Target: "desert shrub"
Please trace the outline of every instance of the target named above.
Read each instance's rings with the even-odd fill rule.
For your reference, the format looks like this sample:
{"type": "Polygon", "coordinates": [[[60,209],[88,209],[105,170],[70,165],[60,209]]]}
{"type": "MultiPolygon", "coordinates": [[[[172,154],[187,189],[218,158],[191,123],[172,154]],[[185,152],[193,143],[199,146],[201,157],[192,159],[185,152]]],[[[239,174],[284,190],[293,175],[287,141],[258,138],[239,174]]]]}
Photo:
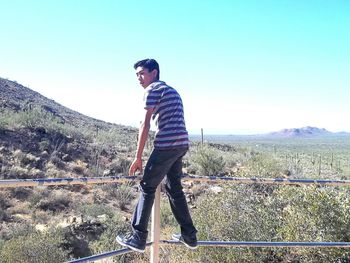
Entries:
{"type": "Polygon", "coordinates": [[[33,129],[37,128],[38,127],[44,127],[47,129],[52,131],[57,130],[57,127],[60,121],[60,120],[51,113],[44,110],[40,107],[33,107],[33,108],[25,111],[21,111],[16,114],[16,119],[18,123],[19,124],[26,128],[33,129]]]}
{"type": "Polygon", "coordinates": [[[10,207],[11,205],[9,201],[9,194],[6,192],[0,191],[0,221],[6,221],[10,219],[10,217],[6,209],[10,207]]]}
{"type": "Polygon", "coordinates": [[[28,154],[24,154],[21,159],[20,161],[22,165],[26,166],[27,165],[32,165],[32,167],[34,167],[33,165],[35,165],[38,161],[40,158],[33,155],[34,154],[29,153],[28,154]]]}
{"type": "MultiPolygon", "coordinates": [[[[200,240],[284,241],[301,241],[320,242],[325,241],[348,242],[350,238],[349,228],[350,224],[350,217],[348,212],[350,207],[349,190],[329,188],[307,187],[290,187],[282,186],[278,187],[268,194],[263,194],[252,186],[237,186],[225,187],[223,192],[218,194],[211,193],[201,196],[196,205],[197,209],[193,210],[194,223],[199,231],[198,236],[200,240]]],[[[295,249],[273,248],[200,248],[192,253],[179,245],[172,247],[165,247],[164,256],[168,262],[316,262],[349,262],[350,254],[346,249],[311,249],[301,248],[295,249]]]]}
{"type": "Polygon", "coordinates": [[[55,212],[64,210],[65,209],[70,205],[72,201],[70,196],[67,193],[59,191],[53,191],[49,196],[45,198],[40,200],[35,206],[37,208],[47,211],[47,210],[55,212]]]}
{"type": "Polygon", "coordinates": [[[4,243],[0,252],[0,262],[7,263],[15,263],[19,262],[30,263],[53,263],[55,262],[60,263],[69,260],[68,253],[62,249],[63,238],[62,234],[58,231],[49,231],[51,232],[43,233],[35,232],[25,236],[19,236],[11,239],[4,243]]]}
{"type": "Polygon", "coordinates": [[[38,210],[34,210],[32,214],[32,220],[34,224],[47,224],[54,216],[53,212],[49,211],[38,210]]]}
{"type": "Polygon", "coordinates": [[[249,177],[273,177],[273,178],[282,176],[284,171],[285,170],[283,165],[277,159],[270,155],[263,153],[257,153],[253,155],[252,155],[250,159],[245,163],[245,169],[240,172],[240,176],[249,177]]]}
{"type": "Polygon", "coordinates": [[[87,127],[77,127],[68,123],[59,123],[57,129],[60,133],[66,136],[71,138],[75,138],[76,140],[80,140],[84,138],[89,139],[93,138],[93,134],[92,130],[87,127]]]}
{"type": "Polygon", "coordinates": [[[50,194],[50,189],[46,187],[38,187],[40,188],[35,188],[33,192],[29,197],[28,200],[30,204],[30,208],[32,208],[36,206],[42,199],[47,198],[50,194]]]}
{"type": "Polygon", "coordinates": [[[76,127],[72,125],[67,123],[63,123],[61,119],[57,117],[52,113],[46,110],[39,106],[35,106],[24,111],[14,112],[7,111],[3,114],[0,115],[0,122],[4,123],[3,126],[8,126],[14,128],[18,128],[23,127],[28,128],[33,130],[37,128],[41,128],[44,127],[44,130],[51,132],[55,131],[63,134],[70,137],[79,138],[92,138],[92,134],[91,129],[84,127],[76,127]]]}
{"type": "MultiPolygon", "coordinates": [[[[281,215],[284,223],[280,227],[278,231],[280,238],[287,241],[310,241],[323,242],[327,241],[350,242],[350,234],[349,230],[350,224],[349,208],[350,210],[349,190],[329,188],[307,187],[293,188],[282,187],[276,193],[277,197],[284,206],[283,211],[281,215]]],[[[343,249],[299,249],[293,252],[306,261],[304,262],[348,262],[350,259],[350,253],[343,249]]]]}
{"type": "Polygon", "coordinates": [[[45,138],[46,139],[42,139],[39,143],[39,150],[42,152],[46,151],[46,152],[50,151],[50,144],[51,144],[49,140],[45,138]]]}
{"type": "Polygon", "coordinates": [[[22,178],[20,179],[35,178],[42,177],[43,173],[38,169],[37,169],[40,165],[40,158],[33,155],[29,153],[26,153],[22,152],[19,148],[12,153],[12,160],[11,164],[7,164],[8,168],[8,172],[5,174],[5,178],[22,178]]]}
{"type": "Polygon", "coordinates": [[[85,172],[87,168],[87,164],[84,162],[80,160],[75,161],[73,164],[69,165],[71,166],[71,170],[75,173],[81,175],[85,173],[83,172],[85,172]]]}
{"type": "Polygon", "coordinates": [[[14,223],[3,225],[2,226],[0,233],[0,239],[7,240],[21,236],[25,236],[33,233],[34,232],[35,232],[34,226],[27,222],[18,222],[14,223]]]}
{"type": "MultiPolygon", "coordinates": [[[[200,197],[193,212],[193,217],[195,225],[198,230],[198,236],[199,240],[217,240],[228,241],[232,240],[253,241],[273,240],[276,235],[276,229],[279,224],[278,217],[278,211],[273,204],[273,200],[262,195],[243,185],[223,188],[222,192],[218,194],[209,192],[209,193],[200,197]]],[[[166,252],[169,262],[174,262],[178,261],[185,262],[263,262],[270,253],[270,249],[261,250],[251,249],[221,248],[200,248],[193,253],[184,248],[179,246],[169,248],[169,252],[166,252]]]]}
{"type": "Polygon", "coordinates": [[[110,163],[109,168],[112,174],[121,174],[126,175],[128,174],[128,170],[131,164],[131,161],[126,158],[122,157],[120,157],[114,160],[110,163]]]}
{"type": "Polygon", "coordinates": [[[0,130],[5,129],[7,128],[11,121],[11,112],[5,109],[1,109],[0,112],[0,130]]]}
{"type": "Polygon", "coordinates": [[[101,204],[83,204],[77,208],[77,211],[83,215],[84,215],[84,218],[88,218],[90,217],[95,218],[100,215],[104,215],[104,214],[111,218],[112,216],[113,218],[113,210],[109,206],[101,204]]]}
{"type": "Polygon", "coordinates": [[[0,209],[3,210],[4,210],[11,206],[9,200],[9,196],[10,196],[8,192],[5,190],[6,191],[0,190],[0,209]]]}
{"type": "Polygon", "coordinates": [[[15,178],[28,179],[29,177],[29,170],[26,168],[21,167],[21,166],[20,166],[15,165],[11,166],[6,177],[6,179],[17,179],[15,178]]]}
{"type": "MultiPolygon", "coordinates": [[[[57,166],[50,161],[45,164],[45,176],[49,178],[57,178],[68,177],[66,172],[64,170],[60,170],[57,166]]],[[[59,163],[64,166],[66,165],[62,162],[59,163]]]]}
{"type": "Polygon", "coordinates": [[[196,169],[200,175],[208,176],[215,175],[219,175],[223,172],[225,165],[224,158],[223,160],[222,153],[218,150],[210,147],[206,145],[203,146],[199,146],[195,152],[191,153],[190,158],[190,162],[196,169]]]}
{"type": "Polygon", "coordinates": [[[208,183],[200,182],[194,182],[193,187],[192,185],[191,189],[194,199],[196,199],[201,195],[205,193],[208,189],[209,188],[209,184],[208,183]]]}
{"type": "Polygon", "coordinates": [[[108,130],[98,130],[96,134],[93,138],[93,142],[91,145],[91,150],[93,153],[93,157],[90,161],[92,172],[98,177],[101,173],[103,171],[110,166],[109,170],[106,170],[107,174],[111,173],[115,173],[117,171],[113,171],[113,168],[117,168],[118,171],[120,168],[116,166],[115,161],[111,167],[109,158],[110,157],[106,158],[107,155],[111,154],[115,155],[117,148],[120,144],[124,144],[125,138],[117,129],[112,129],[108,130]]]}
{"type": "Polygon", "coordinates": [[[102,186],[103,192],[104,190],[107,194],[109,199],[114,199],[117,203],[120,209],[125,210],[127,210],[128,204],[129,206],[131,202],[134,198],[134,191],[132,185],[134,184],[131,182],[127,183],[119,184],[107,184],[102,186]]]}
{"type": "Polygon", "coordinates": [[[5,119],[1,114],[0,116],[0,130],[2,130],[6,128],[7,127],[7,123],[5,119]]]}
{"type": "Polygon", "coordinates": [[[0,210],[0,221],[6,221],[10,220],[10,216],[9,215],[5,210],[1,209],[0,210]]]}

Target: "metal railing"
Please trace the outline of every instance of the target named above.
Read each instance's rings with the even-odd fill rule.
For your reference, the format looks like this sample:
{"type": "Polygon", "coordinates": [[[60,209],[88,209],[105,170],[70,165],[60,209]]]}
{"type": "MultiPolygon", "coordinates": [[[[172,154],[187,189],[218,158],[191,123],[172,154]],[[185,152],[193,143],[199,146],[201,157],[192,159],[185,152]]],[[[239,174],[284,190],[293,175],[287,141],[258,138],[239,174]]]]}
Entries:
{"type": "MultiPolygon", "coordinates": [[[[235,184],[262,184],[285,185],[307,185],[330,186],[350,186],[350,180],[344,180],[291,179],[283,178],[247,178],[229,177],[203,176],[183,175],[183,180],[220,183],[221,182],[229,182],[235,184]]],[[[72,178],[23,179],[11,180],[0,180],[0,188],[4,188],[34,186],[50,186],[86,184],[87,185],[91,184],[114,183],[133,181],[137,180],[138,176],[112,176],[110,177],[94,177],[72,178]]],[[[304,247],[313,248],[317,247],[340,248],[350,248],[350,242],[278,242],[256,241],[198,241],[198,246],[233,247],[304,247]]],[[[172,240],[160,240],[160,185],[156,191],[154,204],[152,209],[151,240],[146,246],[150,246],[150,262],[155,263],[159,261],[159,245],[180,245],[180,242],[172,240]]],[[[129,249],[125,248],[119,250],[111,251],[83,258],[73,260],[68,263],[90,262],[131,252],[133,251],[129,249]]]]}
{"type": "MultiPolygon", "coordinates": [[[[331,186],[350,186],[350,180],[336,180],[314,179],[299,179],[277,178],[250,178],[207,176],[197,176],[185,174],[182,177],[183,180],[220,183],[221,182],[229,182],[235,184],[263,184],[286,185],[308,185],[331,186]]],[[[0,180],[0,188],[26,187],[41,186],[77,185],[84,185],[110,183],[117,183],[137,180],[141,177],[135,176],[108,176],[104,177],[92,177],[70,178],[49,178],[27,179],[0,180]]]]}

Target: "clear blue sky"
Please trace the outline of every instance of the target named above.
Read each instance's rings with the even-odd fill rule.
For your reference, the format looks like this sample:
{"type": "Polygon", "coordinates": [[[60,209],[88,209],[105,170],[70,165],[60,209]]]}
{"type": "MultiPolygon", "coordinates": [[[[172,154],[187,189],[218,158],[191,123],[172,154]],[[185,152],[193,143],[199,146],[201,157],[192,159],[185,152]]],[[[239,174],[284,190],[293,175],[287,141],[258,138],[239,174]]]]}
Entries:
{"type": "Polygon", "coordinates": [[[197,0],[158,1],[76,0],[36,1],[0,0],[0,33],[0,77],[16,81],[68,107],[90,116],[115,123],[137,126],[142,117],[142,101],[143,89],[139,86],[132,66],[135,61],[148,57],[157,59],[161,67],[161,78],[180,92],[184,100],[186,121],[190,133],[199,133],[202,127],[207,134],[244,134],[263,133],[290,127],[315,126],[333,131],[350,131],[350,105],[350,0],[328,0],[225,1],[197,0]]]}

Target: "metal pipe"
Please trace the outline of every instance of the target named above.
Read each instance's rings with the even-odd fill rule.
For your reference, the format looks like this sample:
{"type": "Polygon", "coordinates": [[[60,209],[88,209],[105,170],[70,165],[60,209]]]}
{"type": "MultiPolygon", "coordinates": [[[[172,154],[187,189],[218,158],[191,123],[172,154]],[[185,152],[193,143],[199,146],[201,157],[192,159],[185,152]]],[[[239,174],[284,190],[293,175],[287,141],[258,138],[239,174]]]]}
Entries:
{"type": "MultiPolygon", "coordinates": [[[[350,248],[350,242],[278,242],[256,241],[198,241],[198,246],[203,246],[226,247],[230,247],[228,246],[235,247],[310,247],[308,248],[317,247],[321,247],[344,248],[350,248]]],[[[161,245],[182,245],[182,243],[178,241],[170,240],[160,240],[161,245]]]]}
{"type": "Polygon", "coordinates": [[[182,177],[185,180],[199,181],[212,182],[225,182],[229,181],[230,183],[239,184],[263,184],[286,185],[313,185],[334,186],[350,186],[350,180],[335,180],[313,179],[298,179],[276,178],[250,178],[230,177],[208,176],[203,176],[187,175],[187,174],[182,177]]]}
{"type": "Polygon", "coordinates": [[[73,260],[66,263],[80,263],[91,262],[97,260],[103,259],[108,257],[120,255],[132,252],[132,250],[128,248],[124,248],[124,249],[107,252],[82,258],[73,260]]]}
{"type": "Polygon", "coordinates": [[[70,178],[51,178],[29,179],[22,179],[4,180],[0,180],[0,188],[22,187],[45,186],[70,185],[80,185],[84,184],[86,185],[91,184],[114,183],[130,181],[135,181],[139,178],[136,176],[112,176],[110,177],[92,177],[70,178]]]}
{"type": "MultiPolygon", "coordinates": [[[[334,186],[350,186],[350,180],[336,180],[298,179],[276,178],[248,178],[230,177],[208,176],[201,176],[187,175],[187,174],[182,176],[183,181],[184,180],[218,183],[223,182],[229,182],[235,184],[262,184],[285,185],[311,185],[334,186]]],[[[64,185],[91,184],[114,183],[139,180],[140,176],[112,176],[108,177],[90,177],[72,178],[68,178],[26,179],[0,180],[0,188],[35,186],[45,186],[64,185]]]]}
{"type": "MultiPolygon", "coordinates": [[[[224,247],[297,247],[316,248],[320,247],[339,248],[350,248],[350,242],[278,242],[256,241],[198,241],[198,246],[224,247]]],[[[107,252],[100,254],[78,259],[73,260],[66,263],[80,263],[91,262],[95,260],[99,260],[105,258],[125,254],[133,251],[128,248],[124,248],[124,249],[107,252]]],[[[162,245],[183,245],[181,242],[172,240],[161,240],[158,242],[162,245]]],[[[151,245],[151,243],[148,243],[147,246],[151,245]]]]}
{"type": "MultiPolygon", "coordinates": [[[[65,263],[80,263],[91,262],[97,260],[103,259],[109,257],[126,254],[134,251],[129,248],[125,248],[123,249],[106,252],[100,254],[94,255],[91,256],[78,259],[75,259],[65,263]]],[[[152,243],[150,242],[145,245],[148,246],[152,245],[152,243]]]]}

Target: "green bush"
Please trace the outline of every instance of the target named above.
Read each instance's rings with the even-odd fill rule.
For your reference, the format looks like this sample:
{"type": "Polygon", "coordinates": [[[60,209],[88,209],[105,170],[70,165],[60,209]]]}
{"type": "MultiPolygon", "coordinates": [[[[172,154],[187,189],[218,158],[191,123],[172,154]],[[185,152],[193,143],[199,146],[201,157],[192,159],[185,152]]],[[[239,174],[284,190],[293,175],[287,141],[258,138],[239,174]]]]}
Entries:
{"type": "Polygon", "coordinates": [[[127,175],[128,173],[129,168],[131,164],[131,161],[128,159],[123,157],[119,157],[117,158],[111,162],[108,168],[110,169],[111,173],[116,175],[119,174],[127,175]]]}
{"type": "MultiPolygon", "coordinates": [[[[218,194],[212,193],[201,195],[193,212],[194,223],[198,230],[198,240],[247,241],[300,241],[319,242],[323,241],[350,242],[350,217],[348,212],[350,208],[349,190],[329,188],[305,187],[288,187],[284,186],[277,187],[268,193],[247,185],[238,186],[224,187],[223,192],[218,194]]],[[[190,251],[182,246],[168,246],[163,249],[166,262],[316,262],[350,262],[350,253],[345,249],[306,249],[300,248],[296,249],[278,248],[200,248],[195,251],[190,251]]]]}
{"type": "Polygon", "coordinates": [[[9,201],[9,195],[8,193],[4,191],[0,191],[0,221],[6,221],[10,219],[10,217],[7,212],[6,209],[10,207],[11,205],[9,201]]]}
{"type": "Polygon", "coordinates": [[[131,202],[134,198],[134,190],[132,186],[133,184],[131,181],[130,183],[114,184],[107,184],[102,186],[102,189],[108,194],[108,198],[110,199],[114,199],[117,203],[120,209],[125,210],[127,210],[128,204],[129,206],[131,202]]]}
{"type": "MultiPolygon", "coordinates": [[[[341,242],[350,242],[350,217],[349,213],[350,207],[349,190],[329,188],[308,187],[292,188],[283,187],[276,192],[277,197],[283,205],[283,210],[281,215],[283,222],[278,230],[280,238],[287,241],[307,241],[324,242],[328,241],[341,242]]],[[[343,249],[298,249],[294,253],[305,259],[305,262],[348,262],[350,259],[350,253],[343,249]]]]}
{"type": "Polygon", "coordinates": [[[4,130],[7,126],[8,124],[5,119],[1,114],[0,117],[0,130],[4,130]]]}
{"type": "Polygon", "coordinates": [[[28,197],[28,200],[30,204],[30,208],[34,208],[42,199],[47,198],[50,194],[50,189],[49,189],[46,187],[42,188],[36,188],[34,189],[32,194],[28,197]]]}
{"type": "MultiPolygon", "coordinates": [[[[193,214],[194,223],[198,231],[198,236],[199,240],[205,240],[232,241],[236,240],[245,241],[274,240],[276,234],[276,230],[279,223],[276,219],[279,211],[273,207],[271,199],[252,190],[249,186],[243,185],[224,188],[222,193],[217,194],[213,193],[202,195],[199,199],[193,214]]],[[[176,246],[169,249],[168,262],[174,262],[178,261],[185,262],[263,262],[270,253],[270,249],[267,249],[259,251],[252,249],[222,248],[200,248],[193,252],[185,248],[176,246]]]]}
{"type": "Polygon", "coordinates": [[[69,260],[68,252],[62,249],[63,238],[62,234],[58,231],[51,231],[47,233],[40,233],[36,232],[28,235],[23,236],[19,236],[15,238],[9,240],[4,243],[0,252],[0,263],[15,263],[19,262],[28,263],[60,263],[69,260]]]}
{"type": "Polygon", "coordinates": [[[31,224],[27,222],[24,223],[22,222],[18,223],[14,223],[3,225],[0,232],[0,239],[7,241],[13,238],[17,238],[17,237],[29,235],[35,232],[34,226],[31,224]]]}
{"type": "Polygon", "coordinates": [[[33,129],[37,128],[38,127],[44,127],[49,130],[52,131],[56,130],[59,125],[60,120],[51,113],[46,111],[39,107],[35,107],[33,108],[25,111],[21,111],[16,114],[15,117],[17,121],[17,124],[19,124],[26,128],[33,129]]]}
{"type": "Polygon", "coordinates": [[[0,130],[5,129],[7,128],[11,121],[11,120],[13,113],[5,109],[1,109],[0,112],[0,130]]]}
{"type": "Polygon", "coordinates": [[[27,200],[28,197],[33,193],[33,189],[29,187],[15,187],[17,188],[12,188],[10,189],[11,195],[11,197],[15,198],[19,200],[27,200]]]}
{"type": "Polygon", "coordinates": [[[202,146],[199,146],[195,152],[191,153],[190,160],[191,165],[195,165],[194,166],[200,175],[208,176],[219,175],[224,172],[223,171],[225,166],[224,158],[223,160],[222,153],[218,150],[216,149],[206,145],[202,146]]]}
{"type": "Polygon", "coordinates": [[[55,212],[65,210],[71,203],[72,202],[71,197],[64,192],[56,191],[54,191],[47,197],[39,201],[35,206],[37,208],[47,211],[47,210],[55,212]]]}

